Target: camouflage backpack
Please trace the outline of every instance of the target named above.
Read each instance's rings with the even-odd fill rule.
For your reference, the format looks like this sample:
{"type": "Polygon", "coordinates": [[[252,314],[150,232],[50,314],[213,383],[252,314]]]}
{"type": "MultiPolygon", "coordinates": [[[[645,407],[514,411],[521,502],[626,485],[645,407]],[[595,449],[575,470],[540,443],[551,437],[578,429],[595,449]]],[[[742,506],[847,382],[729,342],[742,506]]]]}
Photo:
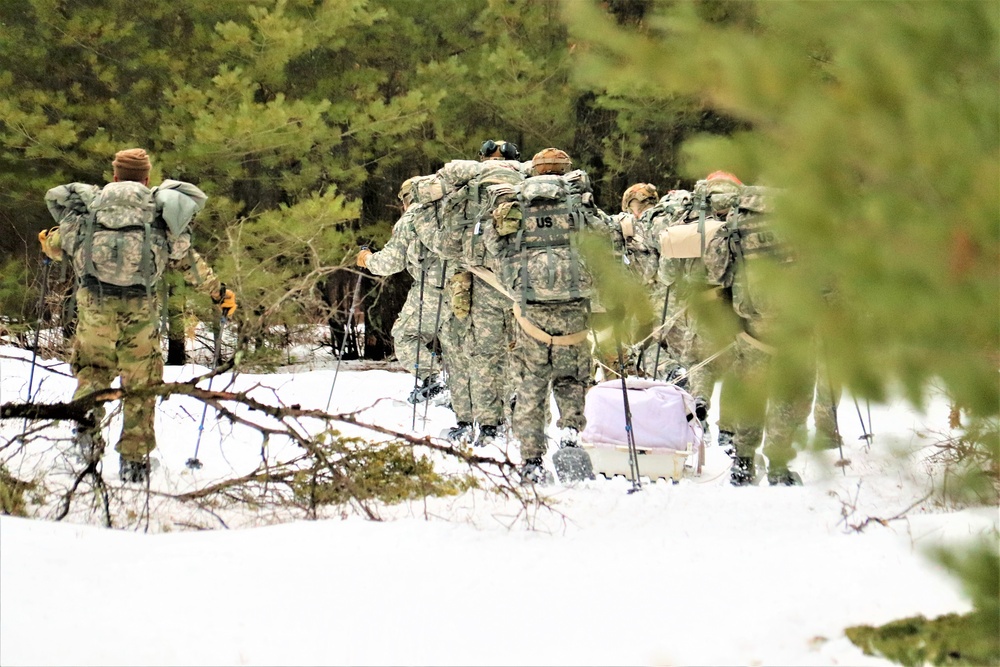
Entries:
{"type": "Polygon", "coordinates": [[[564,175],[542,175],[525,179],[516,192],[516,207],[519,211],[520,223],[516,231],[509,234],[501,264],[501,280],[520,301],[522,308],[529,303],[553,303],[570,301],[589,296],[592,280],[583,263],[577,247],[580,231],[588,225],[587,213],[581,200],[584,194],[590,192],[589,180],[584,172],[577,170],[564,175]]]}
{"type": "Polygon", "coordinates": [[[157,215],[157,208],[152,191],[141,183],[130,181],[108,183],[90,202],[87,213],[68,224],[76,227],[75,234],[67,234],[63,237],[71,240],[68,250],[72,258],[74,269],[81,280],[91,277],[104,284],[125,287],[142,286],[151,294],[166,267],[168,252],[166,225],[157,215]]]}
{"type": "Polygon", "coordinates": [[[98,284],[123,288],[143,288],[151,296],[169,261],[182,259],[191,253],[189,224],[194,215],[204,207],[207,196],[193,184],[168,179],[152,190],[133,180],[111,183],[101,188],[80,182],[54,187],[46,193],[45,200],[52,216],[59,223],[61,248],[72,260],[74,270],[81,282],[96,280],[98,284]]]}
{"type": "Polygon", "coordinates": [[[482,162],[469,160],[456,160],[448,163],[439,171],[444,193],[442,209],[445,220],[446,240],[442,247],[443,255],[451,259],[460,260],[468,266],[483,266],[486,259],[486,251],[481,239],[484,225],[491,220],[491,215],[497,204],[497,188],[490,186],[515,186],[525,180],[519,162],[504,160],[487,160],[482,162]]]}
{"type": "Polygon", "coordinates": [[[732,288],[734,307],[741,317],[752,318],[770,314],[773,310],[768,301],[765,274],[770,270],[779,268],[794,260],[786,244],[774,233],[768,216],[773,204],[774,190],[757,186],[743,186],[726,220],[726,224],[707,240],[704,260],[710,283],[732,288]]]}

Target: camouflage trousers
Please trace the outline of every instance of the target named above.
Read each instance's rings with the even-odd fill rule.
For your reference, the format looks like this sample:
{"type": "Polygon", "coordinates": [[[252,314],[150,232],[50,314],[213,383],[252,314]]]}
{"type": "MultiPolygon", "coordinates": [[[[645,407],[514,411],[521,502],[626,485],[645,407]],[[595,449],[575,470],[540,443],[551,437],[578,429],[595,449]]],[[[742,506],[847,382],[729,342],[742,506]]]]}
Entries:
{"type": "Polygon", "coordinates": [[[476,275],[474,276],[471,293],[471,304],[465,348],[469,362],[472,403],[475,421],[483,425],[497,425],[503,421],[505,405],[510,395],[508,368],[511,304],[510,300],[476,275]]]}
{"type": "Polygon", "coordinates": [[[657,317],[655,326],[660,328],[642,352],[639,362],[639,367],[646,376],[662,380],[668,377],[675,369],[690,366],[695,334],[694,321],[682,301],[678,299],[675,291],[658,285],[652,290],[651,299],[657,317]]]}
{"type": "Polygon", "coordinates": [[[469,324],[467,319],[463,320],[455,317],[450,308],[450,304],[446,304],[447,316],[442,324],[439,334],[441,344],[443,364],[448,374],[447,385],[451,395],[451,403],[457,421],[471,424],[474,420],[470,367],[470,363],[464,344],[468,334],[469,324]]]}
{"type": "Polygon", "coordinates": [[[784,470],[796,455],[796,445],[806,446],[806,421],[811,408],[815,377],[813,373],[797,373],[782,364],[781,351],[768,350],[760,342],[744,337],[737,337],[734,351],[734,361],[731,375],[724,383],[724,391],[731,400],[726,400],[734,443],[737,457],[753,457],[764,437],[763,453],[769,460],[769,469],[784,470]]]}
{"type": "Polygon", "coordinates": [[[813,405],[813,415],[816,431],[816,447],[822,449],[839,447],[843,444],[839,430],[837,410],[842,394],[842,388],[831,379],[827,370],[825,363],[819,362],[817,368],[815,391],[815,399],[813,405]]]}
{"type": "MultiPolygon", "coordinates": [[[[512,420],[513,432],[519,441],[522,459],[544,456],[547,449],[545,430],[550,421],[550,393],[554,398],[559,414],[557,426],[572,428],[582,431],[585,426],[584,408],[586,393],[592,383],[592,359],[589,344],[586,340],[576,345],[548,345],[530,336],[515,322],[512,367],[517,398],[512,420]]],[[[583,303],[528,305],[523,315],[533,324],[552,335],[572,334],[588,328],[589,306],[583,303]]]]}
{"type": "Polygon", "coordinates": [[[402,308],[391,330],[396,358],[404,368],[422,380],[441,368],[440,360],[435,358],[434,344],[446,316],[446,307],[450,311],[442,290],[428,284],[424,284],[422,301],[420,284],[418,280],[412,285],[402,308]]]}
{"type": "MultiPolygon", "coordinates": [[[[115,449],[125,460],[140,460],[155,448],[155,421],[156,395],[142,395],[141,389],[162,383],[163,367],[156,316],[158,311],[155,303],[145,296],[124,298],[105,296],[99,298],[87,288],[77,290],[78,323],[72,346],[71,364],[77,383],[74,400],[108,387],[119,374],[123,391],[122,408],[124,420],[122,433],[115,449]]],[[[95,416],[100,422],[105,416],[104,406],[95,409],[95,416]]]]}

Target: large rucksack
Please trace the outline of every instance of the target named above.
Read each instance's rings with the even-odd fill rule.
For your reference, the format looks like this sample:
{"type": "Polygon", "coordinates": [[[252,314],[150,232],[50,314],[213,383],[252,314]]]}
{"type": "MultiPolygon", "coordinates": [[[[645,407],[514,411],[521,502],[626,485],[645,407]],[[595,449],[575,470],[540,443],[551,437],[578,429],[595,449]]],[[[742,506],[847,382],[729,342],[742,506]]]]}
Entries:
{"type": "Polygon", "coordinates": [[[773,206],[774,190],[758,186],[744,186],[736,203],[727,217],[726,224],[707,239],[704,257],[708,280],[714,284],[732,289],[734,307],[742,317],[747,318],[770,314],[772,308],[768,303],[765,272],[770,268],[779,268],[793,260],[786,243],[774,231],[769,219],[769,214],[773,206]]]}
{"type": "Polygon", "coordinates": [[[444,257],[454,260],[460,260],[468,266],[483,266],[486,262],[486,251],[482,241],[483,226],[491,222],[491,215],[497,204],[495,185],[515,187],[524,180],[520,163],[507,160],[487,160],[482,162],[469,160],[456,160],[448,163],[438,172],[443,197],[441,207],[445,219],[446,239],[442,247],[444,257]]]}
{"type": "Polygon", "coordinates": [[[163,273],[168,259],[166,224],[156,216],[156,204],[151,190],[138,182],[125,181],[107,184],[90,204],[89,213],[80,219],[74,246],[71,253],[74,269],[80,278],[92,277],[104,284],[122,287],[142,287],[151,292],[163,273]]]}
{"type": "Polygon", "coordinates": [[[161,278],[169,260],[182,258],[190,252],[189,220],[203,207],[207,197],[196,187],[188,183],[168,180],[153,190],[138,182],[128,181],[109,183],[102,188],[76,183],[54,188],[47,193],[46,201],[53,216],[60,224],[61,248],[71,258],[78,280],[84,283],[94,280],[100,285],[122,288],[141,288],[150,296],[161,278]]]}
{"type": "Polygon", "coordinates": [[[501,264],[502,280],[522,306],[531,303],[553,303],[573,301],[591,295],[592,279],[582,261],[578,248],[579,232],[588,225],[587,212],[583,203],[583,194],[590,192],[589,180],[584,172],[578,170],[565,175],[542,175],[525,179],[516,191],[517,206],[520,210],[521,222],[519,229],[509,237],[501,264]]]}

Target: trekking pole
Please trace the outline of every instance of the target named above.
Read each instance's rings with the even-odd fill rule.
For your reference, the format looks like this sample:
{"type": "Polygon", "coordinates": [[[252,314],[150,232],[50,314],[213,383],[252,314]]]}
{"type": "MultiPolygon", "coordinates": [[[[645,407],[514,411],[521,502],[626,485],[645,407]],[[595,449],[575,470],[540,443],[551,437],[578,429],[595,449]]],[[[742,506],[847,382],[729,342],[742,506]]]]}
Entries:
{"type": "MultiPolygon", "coordinates": [[[[335,374],[331,386],[326,405],[325,412],[329,412],[332,397],[342,359],[345,353],[349,333],[355,312],[359,304],[360,300],[361,286],[365,274],[359,272],[358,278],[355,284],[351,304],[345,320],[344,333],[335,370],[335,374]]],[[[368,246],[362,246],[362,250],[367,249],[368,246]]]]}
{"type": "MultiPolygon", "coordinates": [[[[655,357],[653,373],[652,375],[654,380],[658,380],[658,368],[661,350],[662,347],[659,340],[660,334],[658,333],[656,337],[656,343],[657,349],[655,357]]],[[[664,299],[659,327],[662,327],[666,320],[670,290],[670,286],[668,285],[664,299]]]]}
{"type": "Polygon", "coordinates": [[[870,432],[871,424],[870,409],[870,405],[866,398],[866,403],[868,406],[868,413],[869,425],[866,427],[864,419],[861,412],[860,407],[856,398],[852,397],[855,405],[859,420],[861,424],[863,433],[859,438],[866,441],[869,447],[873,444],[873,433],[870,432]]]}
{"type": "MultiPolygon", "coordinates": [[[[443,260],[441,264],[441,283],[439,286],[440,290],[436,312],[434,331],[434,336],[433,340],[438,337],[443,303],[445,279],[447,264],[447,260],[443,260]]],[[[426,424],[430,401],[428,399],[425,403],[425,410],[422,418],[426,424]]],[[[431,363],[431,372],[433,375],[434,361],[436,355],[432,354],[431,363]]]]}
{"type": "Polygon", "coordinates": [[[632,476],[632,488],[627,492],[630,494],[635,492],[641,490],[641,483],[639,473],[638,458],[633,429],[632,419],[628,397],[623,355],[620,341],[616,340],[616,343],[623,394],[623,398],[626,430],[626,436],[628,447],[630,472],[632,476]]]}
{"type": "MultiPolygon", "coordinates": [[[[218,331],[214,332],[213,375],[209,378],[208,391],[211,391],[212,382],[214,378],[214,374],[217,370],[220,364],[221,352],[221,341],[223,329],[227,319],[224,311],[221,311],[219,320],[218,331]]],[[[198,458],[198,454],[200,447],[208,408],[208,404],[206,400],[203,407],[203,413],[200,420],[196,445],[193,456],[186,461],[186,467],[190,469],[201,469],[203,465],[198,458]]],[[[224,300],[226,293],[226,285],[221,283],[219,293],[220,299],[224,300]]]]}
{"type": "MultiPolygon", "coordinates": [[[[32,347],[31,367],[29,373],[28,396],[27,402],[30,406],[33,402],[33,379],[36,365],[38,348],[40,337],[40,331],[43,323],[44,315],[45,300],[51,263],[51,259],[47,256],[43,256],[43,265],[42,286],[40,290],[40,294],[38,306],[38,314],[32,347]]],[[[23,427],[22,438],[26,432],[29,420],[25,418],[23,427]]]]}
{"type": "Polygon", "coordinates": [[[420,350],[423,344],[421,338],[423,302],[425,282],[427,270],[422,265],[421,270],[421,276],[419,288],[419,296],[418,315],[416,345],[416,355],[414,365],[414,390],[412,395],[413,401],[411,429],[415,429],[416,415],[417,391],[420,381],[419,372],[420,350]]]}

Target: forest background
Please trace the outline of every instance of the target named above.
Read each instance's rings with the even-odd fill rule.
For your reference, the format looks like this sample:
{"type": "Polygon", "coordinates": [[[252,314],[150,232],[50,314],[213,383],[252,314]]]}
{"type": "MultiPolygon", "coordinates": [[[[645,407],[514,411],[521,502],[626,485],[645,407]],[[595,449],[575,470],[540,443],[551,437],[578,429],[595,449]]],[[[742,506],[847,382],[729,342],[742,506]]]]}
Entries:
{"type": "MultiPolygon", "coordinates": [[[[28,346],[35,322],[52,321],[64,326],[72,276],[42,263],[36,234],[53,224],[41,197],[55,184],[109,181],[114,151],[140,145],[153,155],[153,183],[168,178],[195,182],[210,198],[195,224],[195,245],[239,297],[237,322],[249,364],[277,364],[295,327],[330,322],[330,341],[339,341],[357,272],[352,261],[361,244],[384,244],[398,215],[397,188],[409,176],[432,173],[450,159],[473,159],[485,139],[513,140],[525,159],[548,145],[563,148],[591,175],[598,205],[613,214],[627,185],[651,181],[662,191],[688,187],[712,170],[726,169],[748,182],[782,188],[772,224],[794,246],[797,260],[770,285],[784,321],[777,338],[791,364],[815,363],[817,339],[832,381],[857,397],[879,402],[900,394],[919,408],[932,384],[950,396],[967,474],[953,489],[975,502],[995,502],[1000,444],[1000,7],[994,2],[774,2],[597,0],[177,0],[173,2],[4,0],[0,13],[0,332],[28,346]]],[[[364,282],[365,340],[352,352],[375,360],[391,354],[389,331],[411,281],[400,275],[364,282]]],[[[978,583],[992,604],[986,620],[996,619],[998,562],[995,543],[978,552],[978,583]]],[[[184,320],[174,318],[169,337],[183,355],[184,320]]],[[[190,298],[194,315],[210,320],[210,308],[190,298]]],[[[633,296],[642,292],[606,282],[602,288],[633,296]]]]}
{"type": "MultiPolygon", "coordinates": [[[[998,13],[994,3],[805,3],[494,0],[220,0],[210,3],[182,0],[163,7],[124,0],[74,4],[51,0],[9,0],[0,10],[0,268],[0,303],[7,327],[34,320],[43,276],[50,295],[68,292],[70,282],[57,270],[44,273],[36,235],[52,224],[41,197],[48,188],[71,181],[102,182],[110,179],[110,156],[125,146],[142,146],[153,154],[153,182],[166,178],[196,182],[211,198],[195,224],[195,245],[239,296],[241,334],[260,352],[277,329],[331,318],[342,323],[356,274],[351,261],[361,243],[384,243],[401,211],[395,196],[404,178],[433,172],[450,159],[473,158],[484,139],[507,139],[520,145],[524,158],[547,146],[563,147],[594,180],[598,205],[613,214],[628,184],[651,181],[663,191],[688,186],[713,169],[730,169],[746,182],[779,186],[792,193],[775,219],[800,254],[793,279],[776,281],[794,340],[816,328],[834,367],[831,374],[858,394],[881,400],[895,383],[917,404],[928,381],[942,379],[959,404],[980,415],[998,412],[998,213],[1000,209],[998,13]]],[[[410,282],[407,275],[365,284],[366,357],[383,358],[392,351],[389,330],[410,282]]]]}

